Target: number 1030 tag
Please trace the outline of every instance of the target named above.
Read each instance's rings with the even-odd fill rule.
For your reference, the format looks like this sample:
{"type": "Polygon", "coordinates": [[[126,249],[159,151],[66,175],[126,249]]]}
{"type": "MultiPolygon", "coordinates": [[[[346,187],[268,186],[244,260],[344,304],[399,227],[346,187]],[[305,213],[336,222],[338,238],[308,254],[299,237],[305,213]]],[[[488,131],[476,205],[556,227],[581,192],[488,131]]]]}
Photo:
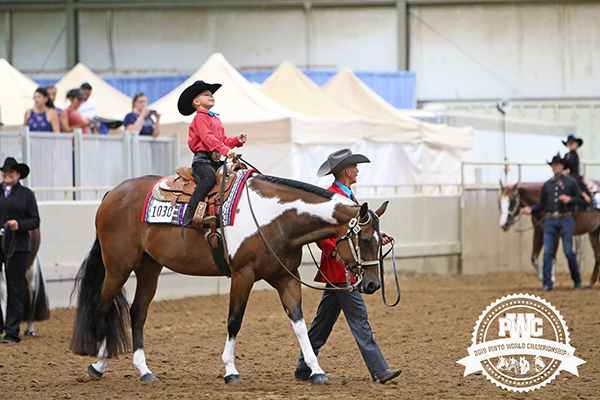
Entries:
{"type": "Polygon", "coordinates": [[[167,223],[171,222],[172,216],[173,216],[174,208],[170,203],[154,203],[151,207],[149,214],[149,222],[162,222],[167,223]]]}

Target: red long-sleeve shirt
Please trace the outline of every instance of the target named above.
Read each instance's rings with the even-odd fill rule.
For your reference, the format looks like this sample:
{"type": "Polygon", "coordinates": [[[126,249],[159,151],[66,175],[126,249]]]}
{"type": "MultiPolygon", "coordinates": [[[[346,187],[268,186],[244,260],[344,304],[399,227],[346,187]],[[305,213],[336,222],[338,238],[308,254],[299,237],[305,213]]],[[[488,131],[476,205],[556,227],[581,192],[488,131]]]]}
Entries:
{"type": "Polygon", "coordinates": [[[189,127],[188,146],[193,153],[200,151],[206,151],[217,152],[226,157],[229,150],[234,147],[240,147],[244,144],[240,142],[237,137],[229,138],[226,135],[222,124],[219,118],[215,115],[209,115],[208,111],[200,109],[197,113],[189,127]]]}
{"type": "MultiPolygon", "coordinates": [[[[336,246],[336,238],[329,238],[316,242],[317,246],[322,250],[322,254],[320,266],[322,272],[318,272],[314,279],[317,282],[328,282],[323,278],[324,274],[331,283],[346,283],[346,272],[345,265],[338,263],[335,257],[331,258],[331,253],[336,246]]],[[[335,192],[345,197],[349,197],[344,192],[337,184],[333,183],[328,189],[330,191],[335,192]]],[[[352,277],[351,281],[354,282],[354,278],[352,277]]]]}

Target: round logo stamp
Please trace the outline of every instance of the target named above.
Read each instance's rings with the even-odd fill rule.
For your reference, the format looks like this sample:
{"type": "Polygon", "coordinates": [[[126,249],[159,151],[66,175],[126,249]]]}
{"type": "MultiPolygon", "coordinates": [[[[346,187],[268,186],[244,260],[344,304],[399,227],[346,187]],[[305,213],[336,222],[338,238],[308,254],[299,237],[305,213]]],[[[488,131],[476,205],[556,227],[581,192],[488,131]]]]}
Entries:
{"type": "Polygon", "coordinates": [[[480,371],[492,382],[502,388],[512,391],[523,392],[532,391],[542,387],[552,380],[563,370],[578,376],[577,367],[586,362],[574,355],[575,349],[569,344],[570,340],[568,329],[560,313],[548,302],[537,296],[526,294],[512,294],[495,301],[481,314],[474,328],[472,344],[468,349],[469,356],[458,361],[458,363],[465,366],[464,376],[480,371]]]}

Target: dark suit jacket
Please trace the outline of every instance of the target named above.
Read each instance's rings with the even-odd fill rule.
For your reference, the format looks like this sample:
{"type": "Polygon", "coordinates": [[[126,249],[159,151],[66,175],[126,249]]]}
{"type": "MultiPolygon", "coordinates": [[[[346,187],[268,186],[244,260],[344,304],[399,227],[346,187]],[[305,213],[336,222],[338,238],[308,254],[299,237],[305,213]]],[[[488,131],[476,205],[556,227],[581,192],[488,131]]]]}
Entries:
{"type": "Polygon", "coordinates": [[[0,184],[0,226],[10,220],[15,219],[18,223],[19,227],[16,232],[15,247],[16,252],[31,252],[31,241],[29,231],[33,230],[39,227],[40,221],[36,199],[32,191],[29,188],[22,186],[18,181],[13,187],[9,196],[5,199],[3,187],[0,184]]]}

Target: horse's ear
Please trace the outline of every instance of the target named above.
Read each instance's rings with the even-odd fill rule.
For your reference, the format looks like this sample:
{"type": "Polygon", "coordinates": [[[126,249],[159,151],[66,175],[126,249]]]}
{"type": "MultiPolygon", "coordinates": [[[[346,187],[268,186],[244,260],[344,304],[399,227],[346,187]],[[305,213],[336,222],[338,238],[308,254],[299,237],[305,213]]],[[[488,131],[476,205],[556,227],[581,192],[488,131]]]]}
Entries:
{"type": "Polygon", "coordinates": [[[366,202],[362,204],[359,215],[359,221],[362,222],[366,221],[366,220],[368,217],[368,210],[369,212],[368,203],[366,202]]]}
{"type": "Polygon", "coordinates": [[[386,210],[389,203],[389,201],[385,201],[375,212],[376,215],[380,217],[386,210]]]}
{"type": "Polygon", "coordinates": [[[500,186],[501,190],[504,190],[504,186],[501,179],[499,179],[500,186]]]}

